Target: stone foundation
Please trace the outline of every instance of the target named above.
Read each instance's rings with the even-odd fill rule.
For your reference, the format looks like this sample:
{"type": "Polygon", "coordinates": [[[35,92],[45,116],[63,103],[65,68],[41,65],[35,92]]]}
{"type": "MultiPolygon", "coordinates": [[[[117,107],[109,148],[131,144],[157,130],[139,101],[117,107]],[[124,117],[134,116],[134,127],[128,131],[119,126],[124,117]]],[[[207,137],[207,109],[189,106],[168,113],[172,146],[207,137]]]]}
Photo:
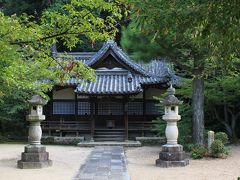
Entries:
{"type": "Polygon", "coordinates": [[[183,149],[182,145],[163,145],[162,148],[162,150],[159,155],[159,159],[156,160],[156,166],[168,168],[169,167],[178,167],[185,166],[189,164],[189,160],[187,158],[186,154],[183,150],[183,149]]]}
{"type": "Polygon", "coordinates": [[[46,152],[46,147],[42,145],[28,145],[24,147],[26,148],[25,149],[23,153],[22,152],[21,161],[20,159],[17,163],[18,168],[25,169],[35,169],[39,168],[48,167],[52,165],[52,161],[50,160],[49,159],[49,154],[50,153],[46,152]]]}

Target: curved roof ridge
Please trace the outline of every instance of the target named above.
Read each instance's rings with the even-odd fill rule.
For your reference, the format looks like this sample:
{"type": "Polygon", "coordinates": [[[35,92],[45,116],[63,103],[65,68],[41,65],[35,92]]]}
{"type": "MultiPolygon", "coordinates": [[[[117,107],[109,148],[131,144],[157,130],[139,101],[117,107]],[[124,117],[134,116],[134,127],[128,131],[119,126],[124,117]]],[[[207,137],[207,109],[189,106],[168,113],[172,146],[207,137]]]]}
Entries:
{"type": "Polygon", "coordinates": [[[117,43],[111,40],[104,43],[104,44],[100,50],[86,63],[90,66],[94,64],[98,61],[99,61],[102,56],[110,49],[119,57],[121,61],[122,61],[137,72],[145,76],[149,76],[149,74],[140,66],[136,63],[131,60],[129,56],[125,53],[123,51],[120,47],[117,46],[117,43]]]}

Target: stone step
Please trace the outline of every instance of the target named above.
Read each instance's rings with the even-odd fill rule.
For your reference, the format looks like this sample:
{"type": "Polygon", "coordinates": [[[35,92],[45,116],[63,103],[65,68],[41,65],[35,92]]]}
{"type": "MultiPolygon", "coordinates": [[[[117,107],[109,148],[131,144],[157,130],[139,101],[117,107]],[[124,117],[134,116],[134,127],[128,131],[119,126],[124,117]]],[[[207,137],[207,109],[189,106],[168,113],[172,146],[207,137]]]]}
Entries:
{"type": "Polygon", "coordinates": [[[107,142],[105,141],[91,142],[84,141],[77,144],[79,145],[77,146],[82,147],[88,147],[103,146],[117,146],[132,147],[141,147],[141,143],[138,141],[125,141],[121,142],[113,141],[107,141],[107,142]]]}
{"type": "Polygon", "coordinates": [[[121,135],[125,133],[126,132],[101,132],[95,131],[94,135],[95,134],[97,134],[102,135],[100,134],[112,135],[116,134],[117,136],[117,134],[121,135]]]}
{"type": "Polygon", "coordinates": [[[94,137],[124,137],[124,134],[95,134],[94,137]]]}
{"type": "Polygon", "coordinates": [[[106,128],[96,128],[95,131],[123,131],[126,129],[118,128],[114,128],[110,129],[106,128]]]}
{"type": "Polygon", "coordinates": [[[106,137],[102,137],[100,138],[96,137],[95,136],[94,141],[100,142],[98,141],[124,141],[124,137],[113,137],[115,138],[108,137],[110,138],[106,137]]]}

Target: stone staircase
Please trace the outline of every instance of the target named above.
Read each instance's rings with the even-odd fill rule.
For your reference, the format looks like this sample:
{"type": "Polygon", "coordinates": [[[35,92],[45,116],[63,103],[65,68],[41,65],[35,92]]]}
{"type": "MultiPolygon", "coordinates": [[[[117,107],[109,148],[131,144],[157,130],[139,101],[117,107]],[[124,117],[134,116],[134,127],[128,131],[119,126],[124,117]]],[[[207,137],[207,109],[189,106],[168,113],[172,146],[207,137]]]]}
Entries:
{"type": "Polygon", "coordinates": [[[119,129],[113,128],[115,129],[108,129],[104,128],[102,129],[95,129],[94,134],[94,141],[98,142],[101,141],[124,141],[125,139],[125,130],[123,129],[117,128],[119,129]]]}

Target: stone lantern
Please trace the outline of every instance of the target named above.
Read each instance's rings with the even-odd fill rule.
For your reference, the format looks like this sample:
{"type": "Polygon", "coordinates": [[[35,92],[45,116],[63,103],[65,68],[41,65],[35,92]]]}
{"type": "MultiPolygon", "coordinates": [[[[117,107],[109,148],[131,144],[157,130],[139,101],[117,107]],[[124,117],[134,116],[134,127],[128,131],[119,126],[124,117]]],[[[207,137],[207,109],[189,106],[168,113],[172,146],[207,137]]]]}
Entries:
{"type": "Polygon", "coordinates": [[[156,160],[156,166],[163,167],[168,167],[185,166],[189,164],[189,160],[187,158],[186,160],[186,155],[184,151],[183,152],[183,147],[177,143],[178,135],[178,130],[177,123],[181,118],[181,117],[178,113],[178,106],[183,103],[181,102],[183,101],[179,101],[177,97],[175,97],[175,89],[171,86],[167,89],[168,95],[164,98],[163,103],[165,107],[165,113],[162,118],[167,122],[167,126],[165,132],[167,140],[167,144],[166,144],[162,146],[162,150],[159,155],[159,159],[156,160]]]}
{"type": "Polygon", "coordinates": [[[41,144],[42,131],[41,126],[40,127],[41,122],[45,120],[45,115],[41,114],[43,113],[43,106],[48,102],[41,97],[37,95],[33,95],[32,99],[28,100],[30,106],[29,115],[26,116],[26,120],[30,123],[29,126],[28,137],[29,145],[25,145],[25,151],[22,153],[21,160],[18,161],[18,167],[22,169],[32,169],[46,167],[53,165],[51,160],[49,160],[49,154],[50,153],[46,152],[46,147],[42,145],[41,144]]]}

